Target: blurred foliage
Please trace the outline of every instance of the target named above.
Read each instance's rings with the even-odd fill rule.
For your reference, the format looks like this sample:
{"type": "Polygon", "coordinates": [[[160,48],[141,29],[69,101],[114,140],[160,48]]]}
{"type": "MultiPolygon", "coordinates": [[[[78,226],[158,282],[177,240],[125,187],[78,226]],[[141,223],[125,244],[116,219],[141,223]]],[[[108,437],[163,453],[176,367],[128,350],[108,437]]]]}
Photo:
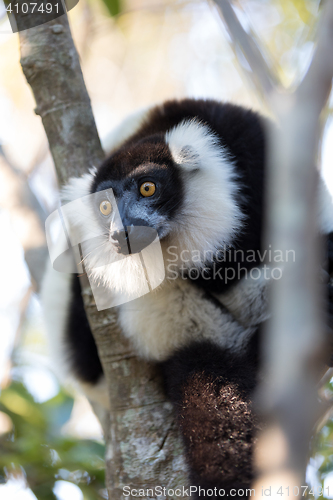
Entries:
{"type": "MultiPolygon", "coordinates": [[[[290,9],[291,7],[295,9],[295,10],[299,16],[301,21],[305,24],[309,24],[311,21],[312,14],[309,8],[308,4],[308,0],[290,0],[286,1],[286,0],[281,2],[281,8],[282,8],[286,18],[287,19],[290,14],[290,9]]],[[[312,0],[312,4],[314,3],[312,0]]]]}
{"type": "MultiPolygon", "coordinates": [[[[309,491],[309,497],[320,498],[321,500],[330,499],[333,497],[333,483],[332,479],[333,467],[333,409],[331,406],[330,408],[319,425],[320,429],[313,437],[311,444],[311,454],[313,465],[317,473],[318,487],[313,487],[313,492],[309,491]],[[329,481],[325,482],[327,478],[329,481]]],[[[320,391],[320,396],[323,401],[329,402],[333,402],[333,377],[331,380],[322,387],[320,391]]]]}
{"type": "Polygon", "coordinates": [[[313,42],[317,24],[320,0],[247,0],[237,3],[245,12],[250,21],[256,39],[273,73],[275,73],[284,86],[294,88],[299,84],[306,71],[314,49],[313,42]]]}
{"type": "Polygon", "coordinates": [[[52,491],[56,480],[63,480],[71,482],[79,486],[83,494],[85,500],[95,500],[103,498],[100,493],[104,487],[104,445],[92,440],[83,440],[61,435],[61,428],[69,420],[73,405],[73,398],[61,390],[55,397],[43,403],[37,403],[21,382],[13,381],[10,386],[3,390],[0,397],[0,411],[9,417],[12,423],[12,430],[0,436],[0,484],[13,477],[24,475],[30,488],[39,500],[55,500],[56,498],[52,491]]]}
{"type": "Polygon", "coordinates": [[[107,8],[109,13],[112,15],[110,16],[115,16],[119,14],[121,11],[121,0],[103,0],[103,2],[107,8]]]}

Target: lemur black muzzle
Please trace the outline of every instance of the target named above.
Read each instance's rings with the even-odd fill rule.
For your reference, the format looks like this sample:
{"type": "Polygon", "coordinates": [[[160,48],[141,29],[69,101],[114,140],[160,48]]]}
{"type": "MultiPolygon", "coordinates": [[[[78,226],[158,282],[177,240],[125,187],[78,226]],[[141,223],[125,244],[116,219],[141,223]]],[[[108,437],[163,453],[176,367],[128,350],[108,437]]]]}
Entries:
{"type": "Polygon", "coordinates": [[[115,242],[114,245],[118,253],[125,255],[139,253],[147,247],[156,239],[157,235],[157,231],[151,227],[145,226],[127,226],[122,230],[116,231],[111,234],[111,239],[115,242]]]}

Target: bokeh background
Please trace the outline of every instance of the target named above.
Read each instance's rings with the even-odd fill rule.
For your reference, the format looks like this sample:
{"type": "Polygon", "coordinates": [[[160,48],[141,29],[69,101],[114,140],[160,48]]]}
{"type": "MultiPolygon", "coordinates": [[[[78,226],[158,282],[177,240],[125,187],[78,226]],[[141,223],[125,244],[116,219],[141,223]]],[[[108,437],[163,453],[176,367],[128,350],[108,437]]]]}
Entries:
{"type": "MultiPolygon", "coordinates": [[[[73,385],[62,386],[49,362],[42,314],[38,294],[38,285],[43,269],[45,240],[43,224],[47,215],[57,207],[57,185],[47,141],[39,116],[34,115],[34,99],[21,71],[18,35],[11,33],[4,5],[0,3],[0,310],[0,500],[92,500],[105,498],[103,463],[104,449],[101,428],[87,401],[73,385]],[[30,260],[31,249],[40,257],[30,260]]],[[[253,76],[242,54],[235,49],[213,3],[203,0],[81,0],[69,13],[73,37],[80,56],[82,68],[102,142],[122,118],[136,109],[171,98],[202,97],[234,102],[268,114],[253,82],[253,76]]],[[[286,87],[294,87],[305,73],[313,51],[320,0],[242,0],[234,4],[244,28],[255,36],[269,65],[286,87]]],[[[333,424],[329,413],[318,427],[309,456],[307,479],[312,487],[323,485],[325,498],[333,498],[333,424]]],[[[333,126],[332,119],[333,97],[323,119],[324,129],[320,167],[333,193],[333,126]]],[[[326,398],[333,397],[333,386],[329,380],[323,391],[326,398]]]]}

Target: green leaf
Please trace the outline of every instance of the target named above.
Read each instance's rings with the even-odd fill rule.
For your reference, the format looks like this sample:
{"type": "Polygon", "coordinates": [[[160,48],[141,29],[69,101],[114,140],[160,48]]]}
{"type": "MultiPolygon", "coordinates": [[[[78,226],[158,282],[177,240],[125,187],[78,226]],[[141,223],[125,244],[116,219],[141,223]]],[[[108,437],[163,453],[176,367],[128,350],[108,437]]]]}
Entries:
{"type": "Polygon", "coordinates": [[[119,14],[121,11],[121,0],[103,0],[103,2],[107,8],[111,16],[115,16],[119,14]]]}
{"type": "Polygon", "coordinates": [[[3,390],[0,396],[0,410],[8,415],[12,420],[14,429],[7,433],[0,436],[0,483],[6,481],[11,474],[19,473],[24,474],[31,489],[39,500],[56,500],[53,491],[55,481],[66,475],[65,479],[79,485],[84,495],[84,500],[96,500],[101,498],[98,492],[104,488],[104,444],[91,440],[82,440],[61,434],[61,427],[69,420],[74,400],[62,390],[53,398],[43,403],[37,403],[22,383],[15,381],[7,388],[3,390]]]}

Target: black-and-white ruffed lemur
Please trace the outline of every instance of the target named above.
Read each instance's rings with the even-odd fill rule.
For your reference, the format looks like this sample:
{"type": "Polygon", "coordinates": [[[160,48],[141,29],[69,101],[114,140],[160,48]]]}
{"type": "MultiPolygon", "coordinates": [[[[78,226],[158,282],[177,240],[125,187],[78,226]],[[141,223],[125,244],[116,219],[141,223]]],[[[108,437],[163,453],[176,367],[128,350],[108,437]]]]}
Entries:
{"type": "MultiPolygon", "coordinates": [[[[72,178],[62,192],[62,201],[66,203],[92,194],[89,219],[99,230],[101,246],[83,256],[90,283],[101,284],[116,296],[127,290],[137,295],[134,309],[129,302],[117,306],[119,322],[124,335],[131,341],[139,356],[160,364],[168,396],[174,404],[184,441],[191,473],[190,483],[204,487],[234,488],[248,487],[253,479],[252,451],[255,434],[259,424],[251,406],[251,396],[255,388],[258,370],[258,332],[268,316],[267,291],[269,282],[279,276],[270,274],[282,259],[271,259],[263,273],[264,250],[261,244],[264,208],[265,143],[263,118],[256,113],[238,106],[207,100],[184,99],[171,101],[132,116],[114,132],[111,155],[97,168],[80,178],[72,178]],[[163,254],[166,277],[154,290],[144,294],[137,264],[128,259],[119,267],[104,265],[113,263],[123,254],[134,256],[150,243],[132,230],[138,226],[156,230],[163,254]],[[124,227],[112,226],[113,214],[116,209],[124,227]],[[102,267],[95,264],[100,257],[103,261],[102,267]]],[[[69,372],[79,380],[90,397],[106,402],[102,368],[83,308],[79,279],[74,275],[58,273],[50,269],[46,276],[43,294],[46,321],[54,352],[58,352],[69,372]]],[[[324,182],[320,180],[318,199],[318,230],[328,241],[329,273],[333,272],[333,200],[324,182]]],[[[86,227],[79,229],[84,240],[86,227]]]]}

